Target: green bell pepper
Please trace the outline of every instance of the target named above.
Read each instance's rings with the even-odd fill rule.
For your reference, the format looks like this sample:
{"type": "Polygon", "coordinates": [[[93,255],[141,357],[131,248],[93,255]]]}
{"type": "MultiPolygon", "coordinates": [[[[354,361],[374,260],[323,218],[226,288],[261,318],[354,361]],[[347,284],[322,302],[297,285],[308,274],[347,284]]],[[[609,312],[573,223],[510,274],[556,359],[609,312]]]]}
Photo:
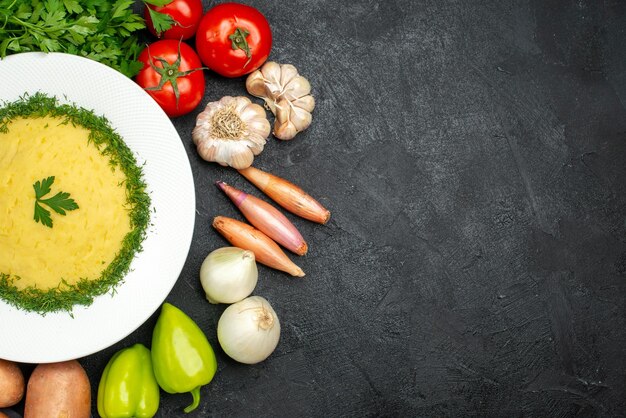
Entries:
{"type": "Polygon", "coordinates": [[[217,364],[214,352],[204,333],[193,320],[178,308],[168,303],[164,303],[159,317],[153,331],[152,342],[152,356],[153,368],[157,382],[162,389],[170,394],[191,392],[194,401],[183,410],[188,413],[196,409],[200,401],[200,388],[212,381],[217,369],[217,364]]]}
{"type": "Polygon", "coordinates": [[[127,418],[131,417],[146,418],[154,417],[158,409],[160,398],[159,388],[153,372],[150,350],[140,343],[118,351],[109,361],[102,374],[98,389],[97,400],[97,407],[99,415],[104,418],[127,418]]]}

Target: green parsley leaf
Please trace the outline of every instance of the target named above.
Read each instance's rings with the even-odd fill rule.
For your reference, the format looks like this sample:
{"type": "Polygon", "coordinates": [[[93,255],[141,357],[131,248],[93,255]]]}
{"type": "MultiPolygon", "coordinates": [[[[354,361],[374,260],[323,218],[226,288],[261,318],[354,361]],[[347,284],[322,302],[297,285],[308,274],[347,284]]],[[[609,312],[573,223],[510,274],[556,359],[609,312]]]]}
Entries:
{"type": "Polygon", "coordinates": [[[147,9],[149,13],[152,20],[153,26],[158,35],[159,35],[172,27],[176,22],[170,15],[158,12],[148,7],[147,9]]]}
{"type": "Polygon", "coordinates": [[[35,207],[34,218],[36,222],[40,222],[44,225],[48,227],[52,228],[53,224],[50,214],[50,212],[41,206],[40,206],[38,202],[35,202],[35,207]]]}
{"type": "Polygon", "coordinates": [[[41,223],[46,226],[52,228],[53,224],[50,211],[43,207],[42,204],[47,206],[55,212],[61,215],[65,216],[67,211],[75,210],[79,208],[78,204],[71,198],[69,193],[65,192],[59,192],[55,195],[46,199],[42,198],[49,193],[50,193],[52,184],[54,183],[55,177],[51,176],[40,181],[35,182],[33,185],[36,197],[34,213],[34,220],[41,223]]]}
{"type": "Polygon", "coordinates": [[[70,13],[80,13],[84,10],[83,9],[77,0],[63,0],[64,5],[66,10],[70,13]]]}
{"type": "Polygon", "coordinates": [[[54,176],[49,176],[51,177],[46,178],[41,181],[39,181],[35,182],[34,187],[37,201],[38,200],[40,199],[51,191],[51,186],[54,182],[55,178],[54,176]]]}
{"type": "Polygon", "coordinates": [[[113,7],[113,12],[111,18],[111,19],[115,19],[121,17],[125,17],[127,13],[134,3],[134,0],[117,0],[113,7]]]}
{"type": "Polygon", "coordinates": [[[174,0],[144,0],[144,2],[155,6],[164,6],[172,2],[174,0]]]}
{"type": "Polygon", "coordinates": [[[66,215],[66,210],[71,211],[79,208],[75,201],[73,199],[69,198],[70,194],[66,192],[59,192],[51,198],[40,200],[41,203],[45,204],[57,213],[62,215],[66,215]]]}

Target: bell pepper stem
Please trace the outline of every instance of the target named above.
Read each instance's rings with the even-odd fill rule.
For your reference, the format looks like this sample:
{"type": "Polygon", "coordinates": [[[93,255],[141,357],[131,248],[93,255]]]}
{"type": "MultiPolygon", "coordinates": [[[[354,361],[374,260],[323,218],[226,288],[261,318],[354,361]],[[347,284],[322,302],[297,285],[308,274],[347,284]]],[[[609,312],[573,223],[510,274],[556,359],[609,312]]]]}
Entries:
{"type": "Polygon", "coordinates": [[[184,409],[184,413],[188,413],[194,410],[198,407],[200,400],[200,386],[198,386],[190,391],[193,397],[193,401],[190,405],[185,408],[184,409]]]}

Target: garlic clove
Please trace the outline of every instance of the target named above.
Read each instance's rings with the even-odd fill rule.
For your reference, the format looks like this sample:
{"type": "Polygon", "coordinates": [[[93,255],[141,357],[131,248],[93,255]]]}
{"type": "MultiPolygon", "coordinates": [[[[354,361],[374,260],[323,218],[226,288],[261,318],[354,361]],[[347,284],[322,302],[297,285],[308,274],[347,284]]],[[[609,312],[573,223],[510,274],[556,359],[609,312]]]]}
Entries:
{"type": "Polygon", "coordinates": [[[288,100],[295,100],[304,96],[310,94],[311,88],[310,84],[307,79],[301,76],[295,76],[289,83],[285,88],[282,96],[288,100]]]}
{"type": "Polygon", "coordinates": [[[281,71],[279,84],[283,86],[287,86],[297,75],[298,77],[298,71],[294,65],[288,64],[284,64],[280,66],[280,71],[281,71]]]}
{"type": "Polygon", "coordinates": [[[230,155],[229,160],[229,165],[236,169],[240,169],[249,167],[252,163],[254,158],[254,154],[250,150],[246,150],[248,151],[235,152],[230,155]]]}
{"type": "Polygon", "coordinates": [[[249,147],[255,155],[258,155],[263,149],[266,142],[265,138],[257,134],[250,134],[249,139],[254,144],[250,144],[249,147]]]}
{"type": "Polygon", "coordinates": [[[297,131],[302,131],[308,128],[312,121],[312,117],[311,113],[304,109],[292,105],[290,116],[290,120],[294,126],[297,131]]]}
{"type": "Polygon", "coordinates": [[[258,105],[253,104],[250,99],[246,98],[248,97],[239,96],[239,97],[233,99],[232,102],[233,107],[234,105],[234,110],[238,113],[240,118],[245,121],[244,115],[243,114],[246,109],[248,106],[253,107],[258,105]]]}
{"type": "MultiPolygon", "coordinates": [[[[246,80],[246,88],[248,92],[252,95],[263,99],[270,110],[274,113],[275,111],[273,94],[271,92],[264,78],[263,73],[259,70],[254,71],[256,72],[251,73],[246,80]]],[[[265,113],[263,113],[263,117],[265,117],[265,113]]]]}
{"type": "Polygon", "coordinates": [[[315,106],[315,101],[312,95],[307,95],[305,96],[292,101],[292,105],[300,108],[309,112],[310,113],[312,112],[315,106]]]}
{"type": "Polygon", "coordinates": [[[274,128],[273,134],[279,139],[284,140],[289,140],[293,139],[298,132],[294,125],[289,120],[285,120],[281,121],[277,118],[275,123],[274,128]]]}
{"type": "MultiPolygon", "coordinates": [[[[202,143],[198,144],[197,151],[201,158],[207,161],[216,161],[216,156],[218,148],[214,144],[210,143],[206,143],[202,142],[202,143]]],[[[225,164],[220,164],[223,165],[225,164]]]]}
{"type": "Polygon", "coordinates": [[[247,166],[251,165],[254,155],[248,144],[244,142],[228,142],[217,147],[217,152],[215,157],[217,162],[224,166],[228,165],[236,168],[237,167],[242,166],[249,161],[247,166]]]}
{"type": "Polygon", "coordinates": [[[265,110],[261,106],[255,105],[259,109],[255,112],[261,111],[263,116],[259,116],[247,118],[247,125],[249,133],[249,137],[248,139],[260,145],[264,145],[266,143],[266,139],[269,135],[271,131],[271,126],[265,115],[265,110]]]}
{"type": "Polygon", "coordinates": [[[262,72],[260,70],[256,70],[247,77],[246,82],[246,88],[249,93],[254,96],[263,98],[266,94],[266,88],[265,83],[262,72]]]}
{"type": "Polygon", "coordinates": [[[285,99],[281,99],[277,104],[277,109],[276,116],[273,133],[278,139],[285,140],[290,140],[294,138],[297,133],[295,126],[290,122],[290,118],[291,110],[289,102],[285,99]]]}
{"type": "Polygon", "coordinates": [[[281,73],[281,66],[275,62],[271,61],[265,63],[261,68],[261,72],[266,84],[266,87],[271,94],[272,94],[272,98],[275,98],[275,94],[279,94],[281,85],[280,81],[281,73]]]}
{"type": "Polygon", "coordinates": [[[276,122],[283,123],[289,120],[291,109],[290,102],[286,99],[280,99],[276,104],[276,122]]]}
{"type": "Polygon", "coordinates": [[[268,121],[265,117],[265,111],[261,105],[251,103],[239,110],[241,119],[249,123],[252,121],[263,120],[268,121]]]}
{"type": "Polygon", "coordinates": [[[283,140],[289,140],[293,139],[298,132],[295,128],[293,124],[289,122],[285,122],[284,124],[279,125],[275,124],[274,134],[278,139],[283,140]]]}

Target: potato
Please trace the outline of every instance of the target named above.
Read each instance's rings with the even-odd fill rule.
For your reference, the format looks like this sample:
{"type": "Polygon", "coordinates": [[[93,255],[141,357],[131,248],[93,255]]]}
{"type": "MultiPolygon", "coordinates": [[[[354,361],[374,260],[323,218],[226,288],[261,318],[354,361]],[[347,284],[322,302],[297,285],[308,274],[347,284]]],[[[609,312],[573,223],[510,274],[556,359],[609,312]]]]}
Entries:
{"type": "Polygon", "coordinates": [[[24,411],[24,418],[89,418],[91,414],[91,388],[88,376],[80,364],[75,360],[56,363],[40,364],[33,371],[29,379],[27,387],[24,411]]]}
{"type": "Polygon", "coordinates": [[[1,359],[0,360],[0,408],[12,406],[18,403],[22,398],[24,394],[25,384],[24,377],[21,370],[17,364],[13,362],[1,359]]]}

